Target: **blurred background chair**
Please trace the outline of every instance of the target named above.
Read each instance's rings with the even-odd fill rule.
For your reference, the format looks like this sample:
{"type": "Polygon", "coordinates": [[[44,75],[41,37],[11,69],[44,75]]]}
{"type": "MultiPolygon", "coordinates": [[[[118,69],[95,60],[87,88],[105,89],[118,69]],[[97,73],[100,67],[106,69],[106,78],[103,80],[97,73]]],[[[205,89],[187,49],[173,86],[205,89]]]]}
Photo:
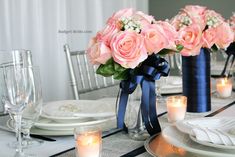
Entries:
{"type": "Polygon", "coordinates": [[[64,51],[66,55],[70,77],[72,90],[73,90],[74,98],[76,99],[80,99],[80,95],[86,93],[103,89],[105,90],[102,92],[97,92],[96,94],[90,95],[89,99],[96,99],[102,97],[111,96],[115,96],[118,92],[117,93],[119,86],[118,88],[119,81],[114,80],[112,77],[104,77],[96,74],[96,69],[99,67],[96,65],[92,65],[90,64],[88,59],[87,58],[86,52],[85,50],[81,51],[70,51],[69,45],[65,44],[67,45],[64,45],[64,51]]]}

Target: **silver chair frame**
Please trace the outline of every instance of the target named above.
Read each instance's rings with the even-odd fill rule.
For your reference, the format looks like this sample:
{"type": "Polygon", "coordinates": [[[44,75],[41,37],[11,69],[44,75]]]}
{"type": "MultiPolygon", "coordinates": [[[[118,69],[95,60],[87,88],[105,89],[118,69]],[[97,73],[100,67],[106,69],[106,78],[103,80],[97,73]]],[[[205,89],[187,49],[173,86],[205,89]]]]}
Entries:
{"type": "Polygon", "coordinates": [[[97,66],[93,65],[92,68],[89,65],[88,58],[87,60],[86,52],[85,50],[79,51],[70,51],[69,45],[67,44],[65,45],[64,46],[64,52],[65,52],[68,65],[68,68],[70,75],[71,84],[73,92],[75,99],[79,100],[79,94],[89,92],[93,90],[95,90],[112,86],[116,85],[120,82],[119,81],[115,81],[112,77],[110,83],[107,83],[107,79],[105,77],[99,76],[96,73],[97,66]],[[81,87],[79,90],[77,80],[75,73],[75,69],[74,67],[75,65],[72,60],[72,57],[76,57],[76,59],[78,71],[77,71],[79,75],[81,80],[79,80],[81,83],[81,87]],[[81,69],[83,68],[79,65],[81,62],[80,56],[83,56],[83,61],[85,65],[85,69],[81,69]],[[94,82],[95,86],[92,86],[92,79],[89,72],[91,69],[94,76],[94,82]],[[88,88],[85,88],[85,79],[89,80],[88,81],[88,88]],[[86,79],[83,75],[83,70],[86,70],[86,79]],[[102,80],[102,82],[98,81],[101,80],[102,80]]]}

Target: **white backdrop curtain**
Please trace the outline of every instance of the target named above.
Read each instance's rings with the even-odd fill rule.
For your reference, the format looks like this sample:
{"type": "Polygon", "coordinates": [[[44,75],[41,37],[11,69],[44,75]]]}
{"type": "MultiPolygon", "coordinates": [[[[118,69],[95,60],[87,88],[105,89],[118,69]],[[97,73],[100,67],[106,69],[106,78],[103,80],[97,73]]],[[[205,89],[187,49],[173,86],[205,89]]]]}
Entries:
{"type": "Polygon", "coordinates": [[[49,101],[54,100],[73,99],[72,92],[69,82],[69,77],[65,55],[63,49],[63,45],[67,43],[69,44],[72,50],[82,50],[86,49],[89,39],[96,34],[96,32],[104,26],[106,19],[119,9],[130,7],[135,8],[148,14],[148,0],[0,0],[0,50],[23,49],[27,49],[32,51],[34,64],[40,66],[44,101],[49,101]]]}

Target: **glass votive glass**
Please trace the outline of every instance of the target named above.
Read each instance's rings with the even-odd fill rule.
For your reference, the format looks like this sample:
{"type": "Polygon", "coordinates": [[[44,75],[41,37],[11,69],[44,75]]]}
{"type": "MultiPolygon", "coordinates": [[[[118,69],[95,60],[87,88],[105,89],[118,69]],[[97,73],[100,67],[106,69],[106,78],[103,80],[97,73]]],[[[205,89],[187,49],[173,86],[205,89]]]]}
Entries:
{"type": "Polygon", "coordinates": [[[99,157],[101,156],[102,144],[102,132],[100,128],[96,126],[81,126],[74,129],[74,135],[76,143],[75,142],[76,153],[76,157],[99,157]]]}
{"type": "Polygon", "coordinates": [[[186,111],[187,105],[187,97],[183,96],[171,96],[169,97],[168,97],[166,102],[167,104],[167,110],[168,122],[173,122],[173,123],[184,119],[186,111]]]}
{"type": "Polygon", "coordinates": [[[225,78],[218,78],[216,81],[216,89],[217,93],[220,98],[227,98],[231,96],[232,90],[232,79],[227,77],[223,77],[225,78]]]}

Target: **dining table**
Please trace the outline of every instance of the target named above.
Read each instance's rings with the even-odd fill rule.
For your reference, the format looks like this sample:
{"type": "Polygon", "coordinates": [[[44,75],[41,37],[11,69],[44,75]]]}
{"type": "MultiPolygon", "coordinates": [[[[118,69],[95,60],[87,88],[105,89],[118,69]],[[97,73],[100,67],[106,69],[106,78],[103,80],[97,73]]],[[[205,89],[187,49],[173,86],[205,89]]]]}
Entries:
{"type": "MultiPolygon", "coordinates": [[[[134,156],[141,157],[160,156],[164,157],[173,157],[186,156],[201,157],[200,153],[191,152],[183,148],[178,147],[171,144],[164,139],[161,132],[153,136],[150,136],[147,140],[143,141],[134,140],[130,138],[126,132],[116,127],[116,119],[112,119],[111,121],[104,124],[105,128],[102,133],[102,150],[101,157],[130,157],[134,156]],[[149,147],[151,140],[154,136],[154,144],[151,146],[152,148],[149,147]],[[181,153],[183,150],[183,154],[181,153]]],[[[32,135],[33,138],[38,138],[44,141],[43,144],[36,147],[29,148],[24,150],[29,153],[33,153],[40,157],[44,157],[48,156],[55,157],[74,157],[76,153],[75,144],[75,140],[73,135],[65,136],[54,136],[36,135],[32,135]]],[[[233,89],[232,95],[228,98],[220,98],[214,90],[211,94],[211,111],[207,112],[198,113],[194,113],[186,112],[185,119],[190,119],[204,117],[219,117],[224,116],[228,117],[235,118],[235,92],[233,89]]],[[[14,156],[14,149],[9,147],[7,144],[10,142],[15,140],[14,133],[7,128],[6,124],[9,118],[9,115],[2,115],[0,118],[0,147],[1,157],[14,156]]],[[[167,116],[167,112],[166,103],[157,103],[157,108],[158,118],[162,131],[169,126],[171,126],[174,124],[168,122],[167,116]]],[[[116,98],[103,98],[98,101],[106,101],[115,103],[116,98]]],[[[163,99],[171,95],[180,95],[183,93],[172,93],[163,95],[163,99]]]]}

